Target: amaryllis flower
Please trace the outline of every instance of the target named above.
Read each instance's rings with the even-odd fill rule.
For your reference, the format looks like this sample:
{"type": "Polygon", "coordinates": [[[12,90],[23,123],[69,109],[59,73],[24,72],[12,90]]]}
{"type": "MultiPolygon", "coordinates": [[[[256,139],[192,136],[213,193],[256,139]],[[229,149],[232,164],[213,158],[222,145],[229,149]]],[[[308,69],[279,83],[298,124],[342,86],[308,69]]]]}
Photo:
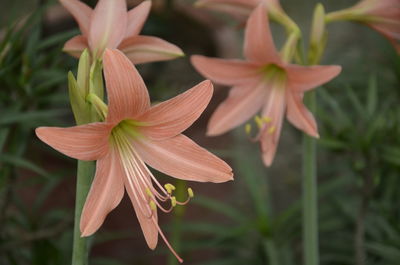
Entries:
{"type": "Polygon", "coordinates": [[[341,66],[312,66],[308,67],[289,64],[282,61],[276,49],[270,32],[268,19],[263,7],[259,6],[252,13],[247,22],[245,33],[244,54],[247,60],[227,60],[194,55],[191,60],[196,69],[205,76],[218,83],[232,87],[228,97],[217,109],[210,119],[207,134],[213,136],[222,134],[240,125],[245,122],[261,110],[261,117],[256,118],[261,131],[255,139],[260,140],[264,163],[267,167],[272,163],[278,143],[283,120],[285,113],[289,121],[295,126],[311,136],[318,137],[317,125],[313,116],[302,103],[303,93],[331,80],[341,72],[341,66]]]}
{"type": "MultiPolygon", "coordinates": [[[[83,209],[80,226],[82,236],[88,236],[94,233],[102,224],[107,214],[119,204],[126,190],[130,198],[148,245],[152,250],[156,247],[159,233],[174,254],[180,259],[168,243],[157,222],[157,208],[169,213],[176,204],[187,203],[177,201],[172,194],[174,188],[170,183],[162,187],[146,165],[179,179],[203,182],[209,181],[217,183],[232,180],[232,170],[225,162],[199,146],[181,133],[199,117],[208,104],[213,92],[211,81],[205,81],[182,94],[151,107],[148,92],[142,79],[133,65],[119,50],[106,50],[104,56],[104,71],[108,95],[108,111],[106,106],[101,107],[106,115],[105,121],[67,128],[43,127],[36,129],[37,136],[48,145],[70,157],[82,160],[97,160],[96,174],[83,209]]],[[[188,189],[189,198],[193,196],[192,190],[188,189]]]]}
{"type": "Polygon", "coordinates": [[[326,18],[328,22],[338,20],[352,20],[358,22],[365,23],[372,28],[379,32],[392,42],[392,43],[400,54],[400,0],[364,0],[359,2],[355,5],[349,8],[328,14],[326,18]]]}
{"type": "Polygon", "coordinates": [[[64,51],[78,58],[85,48],[89,48],[94,57],[100,58],[106,48],[117,48],[125,53],[130,60],[135,64],[173,59],[177,57],[184,56],[182,50],[176,46],[157,37],[145,36],[139,35],[149,13],[151,6],[151,1],[145,1],[128,12],[125,0],[99,0],[94,10],[78,0],[60,0],[61,4],[73,15],[79,25],[82,35],[75,36],[67,42],[64,47],[64,51]]]}

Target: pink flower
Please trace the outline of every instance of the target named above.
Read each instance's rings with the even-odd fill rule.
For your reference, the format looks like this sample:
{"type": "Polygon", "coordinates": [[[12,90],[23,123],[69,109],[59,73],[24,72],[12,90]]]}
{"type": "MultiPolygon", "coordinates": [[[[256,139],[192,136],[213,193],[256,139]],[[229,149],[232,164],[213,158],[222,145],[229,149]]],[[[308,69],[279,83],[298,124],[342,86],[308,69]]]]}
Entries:
{"type": "MultiPolygon", "coordinates": [[[[89,236],[99,229],[108,213],[119,204],[126,190],[130,198],[148,245],[152,249],[156,248],[159,233],[173,253],[179,258],[167,241],[157,222],[157,207],[166,212],[170,212],[176,204],[186,204],[177,200],[172,195],[173,185],[167,184],[163,187],[152,174],[147,165],[176,178],[202,182],[208,181],[217,183],[232,180],[232,170],[225,162],[199,146],[181,133],[186,129],[200,116],[212,97],[213,87],[210,81],[205,81],[176,97],[151,107],[149,97],[145,84],[133,65],[120,51],[106,49],[104,56],[104,70],[109,102],[107,115],[105,121],[67,128],[43,127],[36,129],[37,136],[48,145],[70,157],[82,160],[97,160],[96,174],[83,209],[80,225],[82,236],[89,236]],[[171,205],[165,209],[168,200],[171,205]]],[[[192,190],[188,189],[189,198],[193,196],[192,190]]]]}
{"type": "Polygon", "coordinates": [[[93,10],[85,4],[77,0],[60,0],[61,4],[73,15],[79,25],[82,35],[75,36],[67,42],[64,47],[64,51],[78,58],[85,48],[89,48],[94,57],[100,58],[106,48],[117,48],[125,53],[128,58],[135,64],[174,59],[184,55],[181,49],[176,46],[157,37],[145,36],[138,35],[142,28],[151,8],[151,1],[145,1],[127,13],[126,0],[100,0],[93,10]]]}
{"type": "Polygon", "coordinates": [[[380,33],[388,39],[395,47],[400,54],[400,0],[364,0],[351,7],[343,10],[331,13],[327,15],[327,21],[344,20],[352,20],[366,24],[380,33]]]}
{"type": "Polygon", "coordinates": [[[260,131],[256,139],[261,142],[262,157],[265,165],[270,166],[274,158],[280,135],[283,120],[285,113],[289,121],[295,126],[311,136],[318,137],[317,125],[313,116],[303,104],[302,99],[305,92],[327,82],[339,74],[341,66],[312,66],[308,67],[289,64],[281,60],[273,42],[269,27],[268,19],[261,5],[252,12],[247,22],[245,33],[244,53],[247,60],[230,60],[211,58],[200,56],[192,56],[191,60],[196,69],[203,75],[218,83],[232,87],[228,97],[217,109],[210,119],[207,134],[211,136],[222,134],[242,124],[261,110],[261,118],[257,118],[260,131]]]}

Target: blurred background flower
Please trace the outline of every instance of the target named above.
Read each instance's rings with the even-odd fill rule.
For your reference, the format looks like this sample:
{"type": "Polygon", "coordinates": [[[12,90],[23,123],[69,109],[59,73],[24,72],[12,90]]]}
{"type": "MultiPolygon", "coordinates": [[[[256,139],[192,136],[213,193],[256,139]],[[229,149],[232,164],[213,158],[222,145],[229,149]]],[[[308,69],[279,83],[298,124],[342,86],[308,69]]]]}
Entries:
{"type": "MultiPolygon", "coordinates": [[[[338,265],[354,264],[356,256],[366,252],[366,264],[396,265],[400,259],[400,227],[399,223],[400,179],[400,112],[398,105],[400,94],[400,60],[390,43],[378,33],[359,24],[342,22],[328,24],[329,36],[326,53],[321,63],[343,65],[343,70],[340,77],[318,90],[319,109],[317,115],[320,133],[318,152],[319,168],[320,230],[321,264],[338,265]]],[[[0,264],[22,264],[45,265],[70,263],[74,198],[75,194],[75,161],[64,157],[40,142],[34,135],[33,128],[40,126],[72,126],[73,116],[68,106],[67,83],[67,72],[71,70],[76,73],[77,60],[61,52],[64,42],[79,33],[78,26],[64,8],[55,1],[1,1],[0,25],[0,264]]],[[[227,95],[228,87],[217,86],[211,105],[201,117],[185,134],[229,162],[235,173],[235,182],[217,185],[204,183],[195,184],[196,196],[189,207],[177,207],[173,215],[160,215],[160,222],[172,243],[188,264],[209,265],[275,264],[284,265],[299,264],[301,257],[301,222],[300,133],[285,123],[279,149],[273,165],[267,171],[260,160],[257,145],[247,142],[243,126],[221,137],[204,137],[209,116],[227,95]]],[[[243,37],[243,28],[227,15],[193,7],[194,0],[153,0],[152,11],[141,33],[159,37],[180,47],[187,55],[198,54],[213,57],[240,58],[243,37]]],[[[104,265],[177,263],[164,246],[154,252],[148,251],[126,195],[120,206],[110,214],[105,223],[91,242],[91,264],[104,265]]],[[[147,84],[153,101],[164,101],[204,79],[191,67],[188,56],[172,61],[139,65],[138,69],[147,84]]],[[[281,6],[307,34],[315,1],[281,0],[281,6]]],[[[357,0],[323,0],[326,13],[355,5],[357,0]]],[[[272,31],[277,48],[282,45],[285,36],[281,26],[272,23],[272,31]]],[[[155,172],[158,178],[182,187],[186,184],[155,172]]],[[[143,1],[129,1],[129,7],[133,7],[143,1]]],[[[84,1],[93,8],[95,1],[84,1]]]]}

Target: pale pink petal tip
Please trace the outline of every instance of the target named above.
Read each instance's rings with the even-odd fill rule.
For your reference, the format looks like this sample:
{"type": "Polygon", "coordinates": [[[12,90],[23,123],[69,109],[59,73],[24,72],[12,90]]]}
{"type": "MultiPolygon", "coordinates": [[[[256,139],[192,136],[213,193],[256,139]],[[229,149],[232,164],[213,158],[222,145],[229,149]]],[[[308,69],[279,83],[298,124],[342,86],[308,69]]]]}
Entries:
{"type": "Polygon", "coordinates": [[[63,48],[63,51],[69,54],[74,57],[79,58],[82,53],[84,50],[84,49],[88,48],[87,41],[86,37],[82,36],[83,35],[79,35],[72,38],[66,42],[63,48]]]}

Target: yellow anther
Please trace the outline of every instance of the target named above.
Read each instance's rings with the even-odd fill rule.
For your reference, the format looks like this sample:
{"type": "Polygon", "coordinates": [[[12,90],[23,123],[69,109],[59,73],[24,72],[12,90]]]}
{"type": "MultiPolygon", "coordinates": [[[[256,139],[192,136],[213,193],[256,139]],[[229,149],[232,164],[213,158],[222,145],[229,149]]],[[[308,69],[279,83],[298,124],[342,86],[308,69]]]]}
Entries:
{"type": "Polygon", "coordinates": [[[268,130],[269,135],[270,134],[273,134],[275,132],[276,128],[275,126],[271,126],[268,130]]]}
{"type": "Polygon", "coordinates": [[[177,189],[175,187],[175,186],[169,183],[168,183],[164,185],[165,188],[169,194],[171,194],[173,190],[177,189]]]}
{"type": "Polygon", "coordinates": [[[261,116],[256,115],[254,118],[254,120],[258,127],[261,128],[263,126],[263,122],[262,118],[259,117],[261,116]]]}
{"type": "Polygon", "coordinates": [[[175,207],[177,205],[177,201],[175,196],[172,196],[171,199],[171,203],[172,207],[175,207]]]}
{"type": "Polygon", "coordinates": [[[192,189],[190,188],[187,189],[189,197],[192,198],[194,197],[194,193],[192,189]]]}
{"type": "Polygon", "coordinates": [[[152,199],[149,204],[151,209],[151,210],[156,211],[157,207],[154,201],[152,199]]]}
{"type": "Polygon", "coordinates": [[[272,121],[272,118],[271,118],[267,116],[263,117],[262,118],[262,119],[264,123],[268,123],[272,121]]]}
{"type": "Polygon", "coordinates": [[[150,189],[148,188],[145,189],[146,194],[150,197],[154,196],[153,195],[150,189]]]}
{"type": "Polygon", "coordinates": [[[245,131],[247,135],[250,135],[252,127],[251,124],[250,125],[249,123],[245,125],[245,131]]]}

